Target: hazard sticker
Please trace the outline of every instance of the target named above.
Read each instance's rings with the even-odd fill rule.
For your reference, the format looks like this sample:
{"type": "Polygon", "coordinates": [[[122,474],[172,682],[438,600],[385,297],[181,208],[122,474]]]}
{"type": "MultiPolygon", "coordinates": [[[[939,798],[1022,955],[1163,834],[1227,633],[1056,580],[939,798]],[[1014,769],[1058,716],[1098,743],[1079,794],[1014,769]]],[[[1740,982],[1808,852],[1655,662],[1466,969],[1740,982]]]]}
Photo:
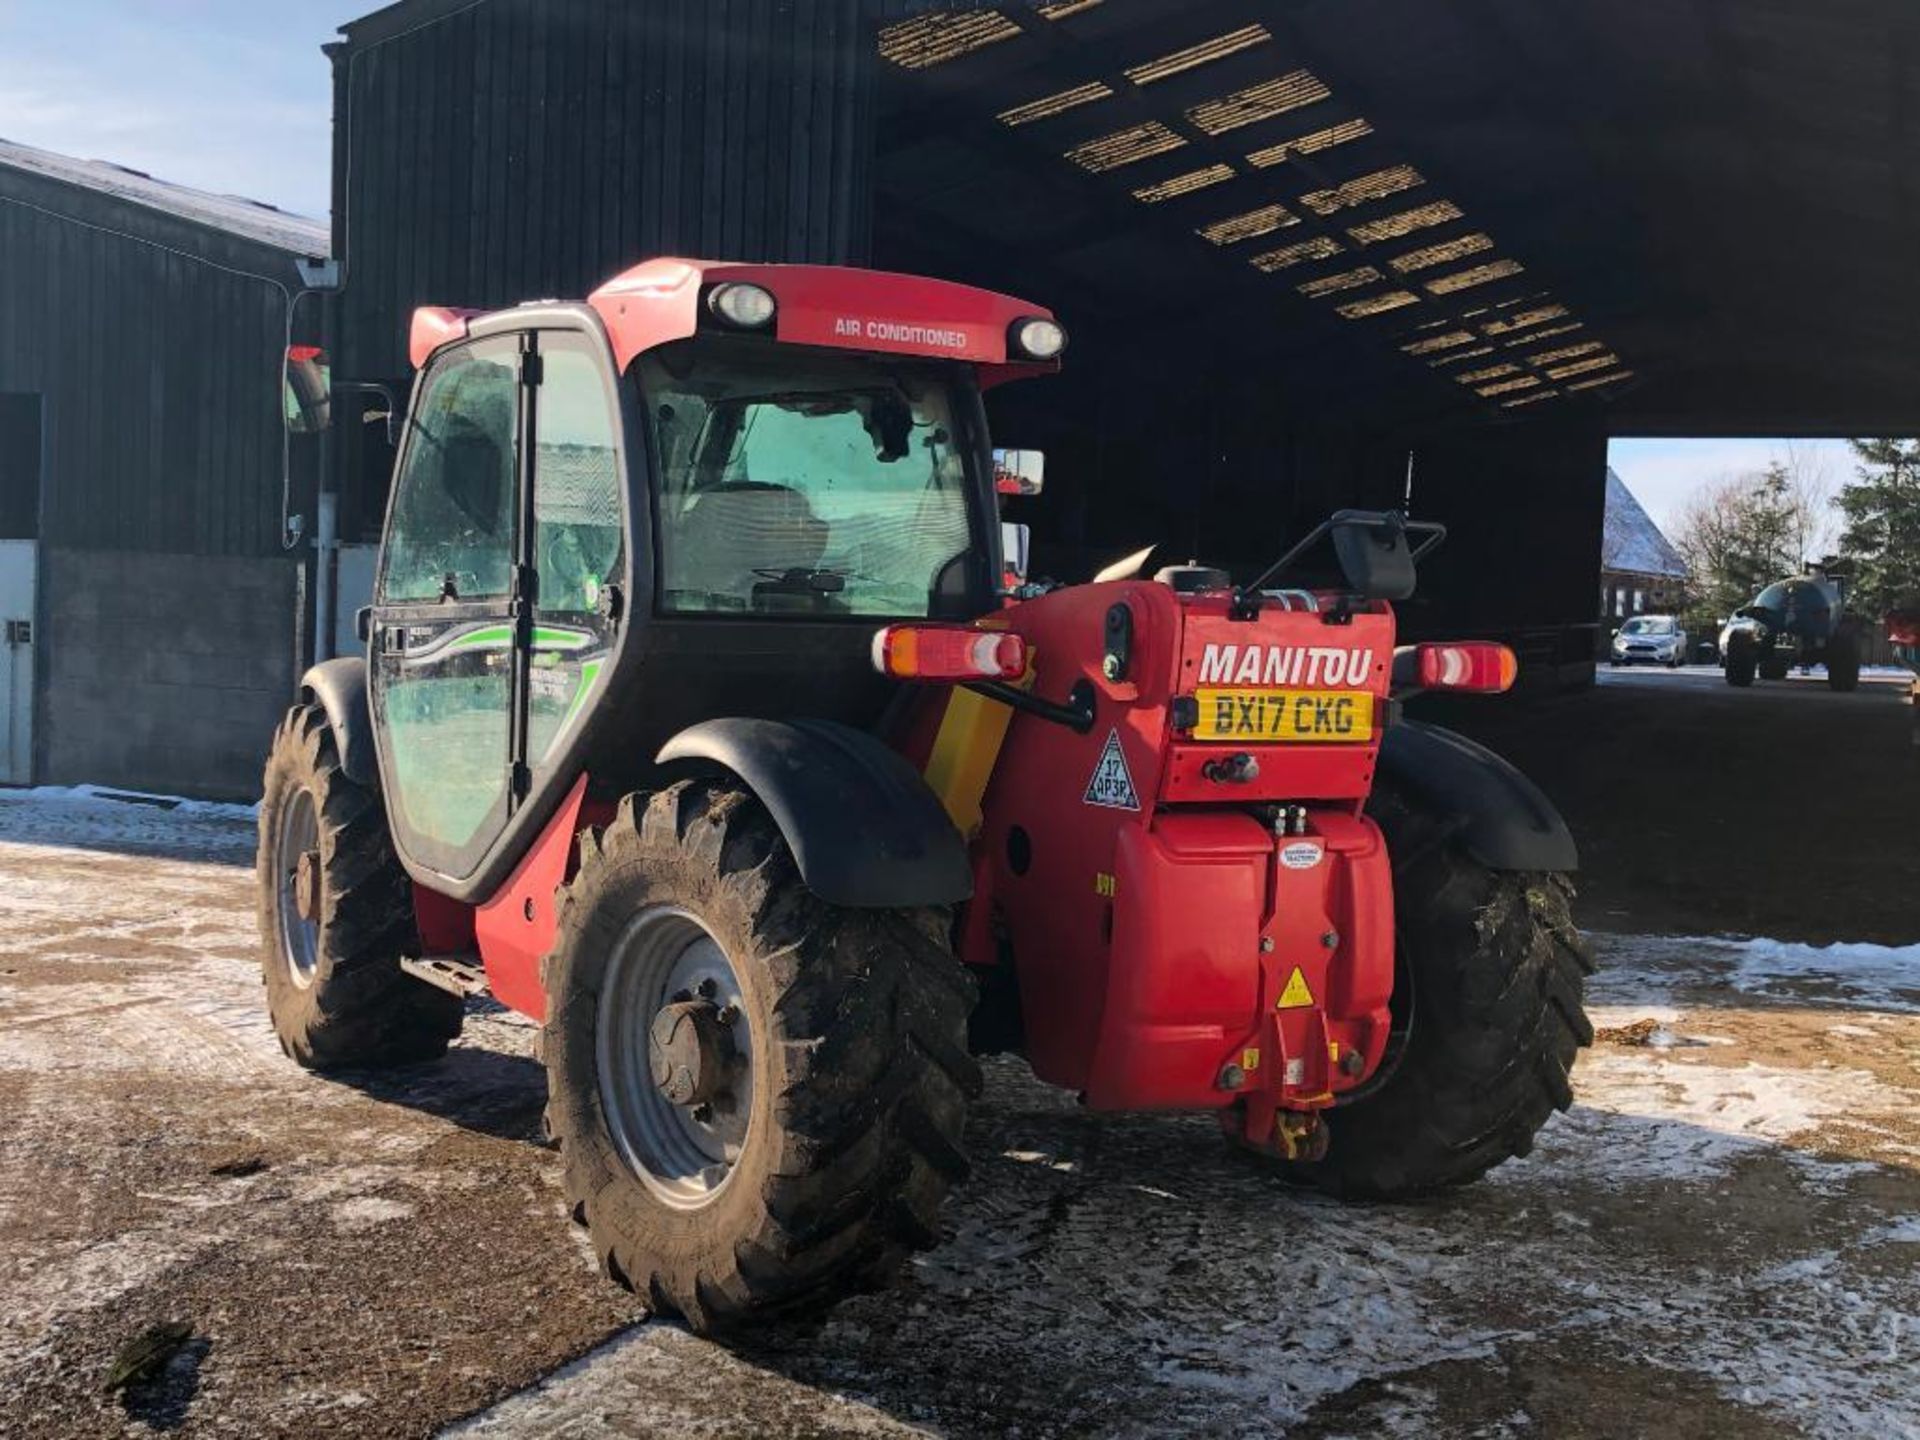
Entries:
{"type": "Polygon", "coordinates": [[[1115,728],[1108,737],[1083,798],[1088,805],[1132,811],[1140,810],[1138,796],[1115,728]]]}
{"type": "Polygon", "coordinates": [[[1314,1006],[1316,1002],[1302,970],[1296,966],[1283,989],[1276,1006],[1277,1009],[1305,1008],[1314,1006]]]}

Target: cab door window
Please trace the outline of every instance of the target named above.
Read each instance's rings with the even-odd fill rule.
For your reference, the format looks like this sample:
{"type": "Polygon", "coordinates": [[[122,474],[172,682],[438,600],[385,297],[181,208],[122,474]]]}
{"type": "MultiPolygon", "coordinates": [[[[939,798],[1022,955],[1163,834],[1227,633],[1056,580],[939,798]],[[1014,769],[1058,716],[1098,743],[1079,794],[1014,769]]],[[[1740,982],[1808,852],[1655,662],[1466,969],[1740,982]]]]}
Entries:
{"type": "Polygon", "coordinates": [[[414,416],[405,469],[399,478],[383,556],[381,598],[389,604],[494,598],[509,594],[513,559],[515,428],[519,381],[518,349],[514,341],[503,340],[472,345],[440,361],[427,384],[414,416]]]}
{"type": "Polygon", "coordinates": [[[509,811],[515,645],[510,604],[514,569],[521,360],[519,336],[477,342],[436,360],[420,391],[393,499],[377,590],[371,672],[397,837],[411,859],[457,879],[469,875],[504,827],[509,811]]]}
{"type": "Polygon", "coordinates": [[[539,336],[543,378],[534,393],[536,409],[532,507],[537,599],[529,669],[527,759],[536,769],[551,758],[564,731],[583,711],[604,672],[613,635],[614,593],[626,585],[623,485],[616,395],[606,358],[580,334],[548,330],[539,336]]]}

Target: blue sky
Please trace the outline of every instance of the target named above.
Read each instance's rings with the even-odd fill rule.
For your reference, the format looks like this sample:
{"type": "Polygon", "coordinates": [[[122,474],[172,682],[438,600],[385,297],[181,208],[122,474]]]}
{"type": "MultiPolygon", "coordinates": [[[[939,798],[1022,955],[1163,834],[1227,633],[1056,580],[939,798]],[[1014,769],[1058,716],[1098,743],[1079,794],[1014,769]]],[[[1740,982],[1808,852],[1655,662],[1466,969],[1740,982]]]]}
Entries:
{"type": "Polygon", "coordinates": [[[83,157],[109,160],[199,189],[243,195],[319,218],[328,208],[331,88],[329,66],[319,47],[334,36],[338,23],[380,7],[375,0],[0,0],[0,138],[83,157]]]}
{"type": "Polygon", "coordinates": [[[1844,440],[1718,439],[1666,439],[1622,438],[1612,441],[1608,459],[1654,520],[1671,536],[1674,522],[1691,494],[1707,483],[1764,469],[1775,457],[1785,462],[1792,452],[1803,465],[1818,471],[1830,494],[1855,477],[1855,462],[1844,440]]]}

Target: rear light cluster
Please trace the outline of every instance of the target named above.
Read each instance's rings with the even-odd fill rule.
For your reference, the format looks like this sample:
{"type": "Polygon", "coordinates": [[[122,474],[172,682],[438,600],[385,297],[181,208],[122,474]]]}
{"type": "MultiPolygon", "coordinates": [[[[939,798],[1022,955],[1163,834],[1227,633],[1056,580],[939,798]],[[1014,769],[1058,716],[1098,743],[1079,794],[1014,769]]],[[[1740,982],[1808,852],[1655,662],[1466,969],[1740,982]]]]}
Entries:
{"type": "Polygon", "coordinates": [[[938,681],[1015,680],[1024,675],[1028,659],[1026,642],[1020,635],[954,627],[899,625],[880,629],[874,636],[872,654],[876,671],[897,679],[938,681]]]}
{"type": "Polygon", "coordinates": [[[1440,644],[1422,644],[1415,647],[1417,658],[1417,684],[1420,689],[1502,694],[1511,687],[1517,675],[1518,659],[1507,646],[1489,642],[1459,642],[1440,644]]]}

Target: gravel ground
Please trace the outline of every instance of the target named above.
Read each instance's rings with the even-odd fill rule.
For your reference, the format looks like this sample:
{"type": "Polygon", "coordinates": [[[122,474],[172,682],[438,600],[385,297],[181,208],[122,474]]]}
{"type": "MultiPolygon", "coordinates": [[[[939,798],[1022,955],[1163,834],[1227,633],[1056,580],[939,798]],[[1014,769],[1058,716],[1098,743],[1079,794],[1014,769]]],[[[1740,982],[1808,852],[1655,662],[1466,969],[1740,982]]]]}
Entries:
{"type": "Polygon", "coordinates": [[[0,971],[0,1301],[0,1435],[426,1436],[457,1420],[470,1435],[1285,1433],[1300,1436],[1920,1435],[1920,952],[1602,935],[1594,1011],[1603,1035],[1578,1072],[1579,1106],[1488,1182],[1426,1205],[1343,1207],[1288,1192],[1225,1153],[1204,1118],[1089,1116],[1009,1063],[995,1063],[969,1138],[980,1169],[948,1209],[952,1236],[892,1290],[724,1348],[645,1319],[631,1298],[596,1279],[560,1208],[554,1156],[535,1139],[544,1086],[523,1021],[477,1006],[452,1057],[402,1078],[320,1081],[281,1058],[262,1014],[252,915],[249,824],[225,810],[162,811],[89,797],[0,798],[9,921],[0,971]],[[171,1318],[192,1322],[197,1338],[129,1402],[102,1394],[104,1372],[125,1340],[171,1318]]]}

